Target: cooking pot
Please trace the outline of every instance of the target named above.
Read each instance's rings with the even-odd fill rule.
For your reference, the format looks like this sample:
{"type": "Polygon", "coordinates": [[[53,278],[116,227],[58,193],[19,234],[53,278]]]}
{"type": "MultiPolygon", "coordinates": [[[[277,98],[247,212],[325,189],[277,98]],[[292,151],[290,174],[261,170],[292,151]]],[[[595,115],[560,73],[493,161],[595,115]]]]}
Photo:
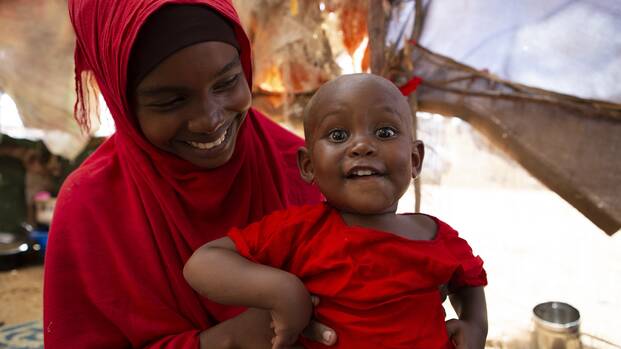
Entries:
{"type": "Polygon", "coordinates": [[[31,250],[31,246],[28,240],[18,234],[9,232],[0,232],[0,270],[8,270],[16,268],[25,262],[25,260],[31,250]]]}

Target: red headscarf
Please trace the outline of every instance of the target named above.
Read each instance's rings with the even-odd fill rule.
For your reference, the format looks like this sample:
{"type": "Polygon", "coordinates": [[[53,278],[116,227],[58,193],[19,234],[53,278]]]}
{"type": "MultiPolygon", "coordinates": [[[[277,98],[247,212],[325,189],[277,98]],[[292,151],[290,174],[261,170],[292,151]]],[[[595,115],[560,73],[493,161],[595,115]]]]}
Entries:
{"type": "Polygon", "coordinates": [[[201,298],[186,283],[181,273],[184,263],[194,250],[206,242],[224,236],[230,227],[246,225],[273,211],[290,205],[319,201],[318,192],[301,181],[295,163],[295,153],[302,141],[273,123],[254,110],[250,110],[238,136],[235,151],[230,161],[217,169],[203,170],[188,162],[157,149],[143,137],[130,110],[126,93],[128,59],[136,35],[148,16],[165,4],[204,4],[219,12],[234,25],[246,79],[251,85],[251,62],[250,45],[230,1],[168,0],[69,0],[69,12],[77,37],[75,54],[77,89],[76,117],[82,125],[87,125],[88,77],[93,76],[115,120],[117,132],[98,149],[64,184],[57,203],[45,263],[44,310],[45,348],[108,348],[127,347],[170,348],[198,348],[198,335],[200,331],[237,313],[239,309],[221,306],[201,298]]]}

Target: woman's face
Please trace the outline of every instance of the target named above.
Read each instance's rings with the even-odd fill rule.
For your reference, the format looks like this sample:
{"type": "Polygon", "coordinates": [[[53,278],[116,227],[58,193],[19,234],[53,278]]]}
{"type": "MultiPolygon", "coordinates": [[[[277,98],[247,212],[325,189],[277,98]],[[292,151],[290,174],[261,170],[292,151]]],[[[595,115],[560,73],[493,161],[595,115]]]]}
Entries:
{"type": "Polygon", "coordinates": [[[140,82],[136,89],[133,101],[137,118],[141,129],[148,141],[158,148],[178,156],[202,168],[211,169],[225,164],[231,157],[234,152],[237,134],[251,104],[251,95],[236,48],[226,43],[212,41],[197,44],[181,49],[162,62],[140,82]]]}

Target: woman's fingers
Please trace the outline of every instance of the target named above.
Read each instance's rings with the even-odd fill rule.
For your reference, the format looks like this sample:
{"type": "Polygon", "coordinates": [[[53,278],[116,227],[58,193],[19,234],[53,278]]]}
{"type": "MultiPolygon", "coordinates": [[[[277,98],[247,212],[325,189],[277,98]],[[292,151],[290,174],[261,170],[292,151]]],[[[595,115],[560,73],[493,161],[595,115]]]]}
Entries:
{"type": "MultiPolygon", "coordinates": [[[[337,338],[336,334],[334,330],[312,319],[308,326],[303,331],[302,335],[314,341],[322,343],[326,345],[330,346],[336,343],[337,338]]],[[[311,300],[313,307],[317,307],[320,302],[319,296],[311,295],[311,300]]]]}
{"type": "Polygon", "coordinates": [[[336,343],[337,338],[336,334],[334,330],[318,322],[312,320],[303,332],[303,336],[304,336],[314,341],[322,343],[326,345],[330,346],[336,343]]]}

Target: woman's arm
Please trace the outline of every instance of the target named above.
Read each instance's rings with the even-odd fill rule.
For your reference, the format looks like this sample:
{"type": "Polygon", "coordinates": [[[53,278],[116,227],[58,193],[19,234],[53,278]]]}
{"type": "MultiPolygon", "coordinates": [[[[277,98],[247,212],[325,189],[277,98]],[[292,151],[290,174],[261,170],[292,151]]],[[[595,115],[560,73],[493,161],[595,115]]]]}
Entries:
{"type": "Polygon", "coordinates": [[[455,332],[456,336],[462,338],[454,338],[460,345],[465,341],[468,349],[484,349],[488,330],[487,313],[485,295],[483,287],[463,287],[453,294],[448,296],[454,309],[460,320],[461,324],[447,322],[447,328],[449,328],[449,332],[455,332]]]}
{"type": "MultiPolygon", "coordinates": [[[[308,324],[312,313],[312,306],[310,296],[303,284],[295,275],[282,270],[251,262],[237,253],[234,244],[230,239],[225,237],[208,243],[200,248],[193,254],[185,265],[183,273],[189,284],[200,294],[218,303],[258,308],[269,310],[274,324],[275,340],[275,348],[282,344],[291,345],[296,341],[298,336],[308,324]]],[[[204,334],[203,338],[210,339],[210,334],[204,334]]]]}

